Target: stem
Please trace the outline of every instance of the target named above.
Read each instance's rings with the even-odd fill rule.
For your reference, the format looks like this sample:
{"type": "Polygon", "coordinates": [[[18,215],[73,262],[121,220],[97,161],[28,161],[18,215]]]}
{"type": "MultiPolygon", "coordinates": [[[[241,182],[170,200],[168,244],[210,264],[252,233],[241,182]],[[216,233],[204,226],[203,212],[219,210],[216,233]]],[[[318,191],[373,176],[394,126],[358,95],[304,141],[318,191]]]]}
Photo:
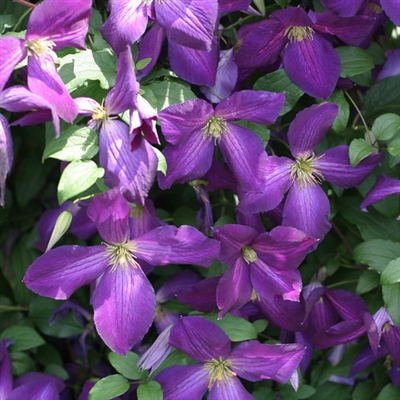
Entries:
{"type": "Polygon", "coordinates": [[[16,31],[18,27],[21,23],[24,18],[32,11],[32,8],[28,8],[26,11],[20,18],[14,26],[13,29],[13,31],[16,31]]]}
{"type": "Polygon", "coordinates": [[[356,110],[361,119],[364,126],[367,132],[369,131],[368,125],[367,124],[360,110],[350,95],[345,91],[344,92],[345,94],[351,102],[356,110]]]}
{"type": "Polygon", "coordinates": [[[245,21],[253,17],[252,15],[248,15],[248,16],[241,18],[240,18],[234,23],[228,26],[223,28],[222,30],[224,31],[229,30],[241,24],[245,21]]]}
{"type": "Polygon", "coordinates": [[[345,284],[353,283],[357,283],[358,281],[358,279],[355,279],[351,280],[343,281],[336,283],[326,286],[329,288],[331,288],[344,285],[345,284]]]}
{"type": "Polygon", "coordinates": [[[353,252],[353,250],[351,246],[348,242],[344,235],[343,234],[340,230],[333,221],[332,223],[331,221],[332,226],[346,247],[350,252],[353,252]]]}
{"type": "Polygon", "coordinates": [[[19,311],[29,311],[29,307],[17,306],[0,305],[0,312],[4,312],[19,311]]]}
{"type": "Polygon", "coordinates": [[[12,0],[16,3],[20,3],[19,4],[32,8],[35,8],[36,6],[36,4],[33,4],[25,0],[12,0]]]}

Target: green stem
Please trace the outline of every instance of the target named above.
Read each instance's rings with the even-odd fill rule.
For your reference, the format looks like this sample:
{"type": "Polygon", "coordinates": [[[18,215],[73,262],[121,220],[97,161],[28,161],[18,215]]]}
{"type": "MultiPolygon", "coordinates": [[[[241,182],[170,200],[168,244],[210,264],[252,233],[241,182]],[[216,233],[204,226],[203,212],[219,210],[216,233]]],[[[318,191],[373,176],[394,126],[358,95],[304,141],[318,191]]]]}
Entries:
{"type": "Polygon", "coordinates": [[[18,3],[25,6],[32,8],[36,7],[36,4],[33,4],[25,0],[14,0],[15,3],[18,3]]]}
{"type": "Polygon", "coordinates": [[[20,306],[16,306],[0,305],[0,312],[4,312],[21,311],[29,311],[29,307],[20,306]]]}
{"type": "Polygon", "coordinates": [[[333,288],[339,286],[340,286],[351,283],[357,283],[358,281],[358,279],[355,279],[351,280],[343,281],[336,283],[326,286],[329,288],[333,288]]]}
{"type": "Polygon", "coordinates": [[[13,31],[16,31],[18,27],[21,23],[24,18],[32,11],[32,8],[28,8],[26,11],[20,18],[14,26],[13,29],[13,31]]]}

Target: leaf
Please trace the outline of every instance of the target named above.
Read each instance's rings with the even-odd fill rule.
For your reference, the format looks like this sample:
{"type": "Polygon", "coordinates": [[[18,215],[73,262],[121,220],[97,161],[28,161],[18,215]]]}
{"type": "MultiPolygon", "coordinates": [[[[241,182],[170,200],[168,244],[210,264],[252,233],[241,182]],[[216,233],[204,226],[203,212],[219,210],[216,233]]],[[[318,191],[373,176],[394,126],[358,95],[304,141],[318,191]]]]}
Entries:
{"type": "MultiPolygon", "coordinates": [[[[187,100],[194,98],[196,98],[195,94],[184,84],[176,81],[157,81],[145,87],[146,91],[151,90],[157,100],[156,110],[159,111],[173,104],[182,103],[187,100]]],[[[155,105],[151,104],[153,107],[155,105]]]]}
{"type": "Polygon", "coordinates": [[[39,334],[33,328],[26,326],[15,325],[7,328],[3,331],[0,337],[2,339],[9,339],[13,341],[13,343],[10,347],[10,351],[16,351],[14,352],[29,350],[40,346],[44,344],[45,342],[39,334]]]}
{"type": "Polygon", "coordinates": [[[388,145],[387,149],[390,154],[395,157],[396,157],[400,156],[400,135],[396,135],[396,136],[388,145]]]}
{"type": "Polygon", "coordinates": [[[70,161],[90,159],[94,157],[98,152],[99,149],[98,144],[98,136],[95,131],[87,127],[82,127],[75,125],[67,125],[61,127],[61,133],[59,138],[55,138],[52,134],[50,139],[47,143],[43,153],[42,162],[48,158],[58,159],[64,161],[70,161]]]}
{"type": "Polygon", "coordinates": [[[158,171],[162,172],[165,176],[166,175],[167,169],[167,164],[166,159],[164,155],[158,148],[154,147],[152,147],[158,159],[157,170],[158,171]]]}
{"type": "Polygon", "coordinates": [[[366,51],[359,47],[353,46],[343,46],[341,47],[337,47],[336,50],[339,55],[341,63],[341,71],[340,76],[343,78],[348,78],[371,70],[374,66],[372,58],[366,51]]]}
{"type": "Polygon", "coordinates": [[[18,352],[10,351],[10,357],[12,364],[12,370],[14,375],[19,376],[29,372],[35,370],[35,364],[33,360],[30,356],[23,352],[18,352]]]}
{"type": "Polygon", "coordinates": [[[222,319],[218,319],[218,314],[210,314],[208,315],[204,315],[205,318],[217,324],[227,335],[231,341],[235,342],[239,342],[247,340],[256,339],[258,334],[255,326],[248,321],[242,318],[234,316],[231,314],[226,314],[222,319]]]}
{"type": "Polygon", "coordinates": [[[63,380],[67,380],[69,378],[69,374],[68,373],[62,366],[55,364],[47,364],[45,367],[43,372],[53,375],[57,376],[63,380]]]}
{"type": "Polygon", "coordinates": [[[125,357],[116,353],[111,352],[108,354],[108,358],[111,364],[116,370],[118,372],[125,377],[129,379],[136,380],[142,378],[143,372],[137,367],[138,359],[139,361],[139,356],[133,352],[129,351],[125,357]]]}
{"type": "Polygon", "coordinates": [[[266,12],[265,7],[264,0],[255,0],[253,1],[255,5],[262,15],[265,16],[265,10],[266,12]]]}
{"type": "Polygon", "coordinates": [[[364,242],[360,244],[354,249],[353,254],[353,259],[359,262],[367,265],[379,272],[382,272],[389,263],[396,258],[400,257],[400,247],[399,243],[387,240],[376,239],[364,242]]]}
{"type": "Polygon", "coordinates": [[[91,187],[96,181],[96,180],[104,175],[104,169],[97,166],[93,161],[89,160],[81,161],[77,160],[72,162],[64,169],[58,185],[58,200],[60,205],[67,200],[80,194],[91,187]]]}
{"type": "Polygon", "coordinates": [[[137,394],[138,400],[162,400],[163,398],[163,392],[161,387],[159,383],[155,381],[151,381],[146,383],[140,384],[137,390],[137,394]]]}
{"type": "Polygon", "coordinates": [[[6,29],[12,27],[17,21],[17,17],[14,15],[6,14],[8,15],[0,15],[0,34],[3,34],[6,29]]]}
{"type": "Polygon", "coordinates": [[[349,150],[349,156],[351,165],[354,167],[360,162],[371,154],[375,151],[374,147],[369,144],[365,139],[355,139],[350,143],[349,150]]]}
{"type": "Polygon", "coordinates": [[[150,58],[145,58],[138,61],[137,62],[135,66],[136,70],[139,71],[142,69],[143,69],[150,63],[152,59],[150,58]]]}
{"type": "Polygon", "coordinates": [[[381,391],[377,397],[376,400],[398,400],[400,397],[400,387],[394,387],[393,384],[387,384],[381,391]]]}
{"type": "Polygon", "coordinates": [[[382,292],[384,303],[395,325],[400,325],[400,283],[394,283],[396,284],[382,285],[382,292]]]}
{"type": "Polygon", "coordinates": [[[375,120],[372,126],[372,131],[377,140],[388,140],[392,138],[400,129],[400,116],[396,114],[392,113],[388,113],[380,116],[375,120]]]}
{"type": "Polygon", "coordinates": [[[261,90],[279,93],[285,92],[285,103],[280,115],[284,115],[289,111],[295,106],[297,102],[304,93],[297,85],[293,83],[287,75],[284,69],[280,69],[276,71],[268,74],[257,80],[257,81],[254,85],[254,90],[261,90]]]}
{"type": "Polygon", "coordinates": [[[376,271],[370,270],[366,270],[368,271],[363,271],[358,280],[356,289],[356,293],[360,295],[366,293],[380,285],[380,276],[376,271]]]}
{"type": "Polygon", "coordinates": [[[350,108],[342,90],[335,89],[331,96],[326,100],[332,102],[333,102],[339,106],[338,114],[334,122],[332,127],[335,132],[339,133],[343,131],[346,127],[349,119],[350,112],[350,108]]]}
{"type": "Polygon", "coordinates": [[[50,238],[47,247],[45,251],[47,252],[49,250],[55,245],[68,229],[70,227],[72,220],[72,214],[68,211],[63,211],[58,217],[57,219],[50,238]]]}
{"type": "Polygon", "coordinates": [[[71,54],[59,59],[60,63],[59,74],[66,85],[67,89],[71,92],[76,89],[88,80],[99,81],[102,89],[109,89],[115,85],[115,81],[117,66],[117,60],[110,49],[106,49],[96,52],[88,49],[84,51],[79,51],[75,54],[71,54]]]}
{"type": "Polygon", "coordinates": [[[110,375],[98,381],[92,388],[89,393],[88,400],[109,400],[113,398],[123,394],[129,390],[130,385],[127,379],[118,374],[110,375]]]}
{"type": "Polygon", "coordinates": [[[391,284],[400,283],[400,257],[391,261],[390,261],[383,271],[381,277],[381,284],[383,285],[387,285],[391,284]]]}

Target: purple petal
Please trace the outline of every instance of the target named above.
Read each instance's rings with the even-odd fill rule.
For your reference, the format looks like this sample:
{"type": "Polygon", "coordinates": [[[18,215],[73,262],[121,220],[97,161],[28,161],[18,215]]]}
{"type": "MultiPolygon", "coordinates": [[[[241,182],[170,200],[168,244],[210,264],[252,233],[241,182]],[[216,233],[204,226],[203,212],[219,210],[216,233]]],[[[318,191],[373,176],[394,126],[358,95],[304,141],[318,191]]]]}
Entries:
{"type": "Polygon", "coordinates": [[[34,381],[27,384],[14,389],[7,399],[8,400],[19,400],[28,398],[32,400],[55,399],[59,399],[59,395],[56,386],[52,382],[38,381],[34,381]]]}
{"type": "Polygon", "coordinates": [[[331,127],[338,113],[338,108],[337,104],[324,102],[325,103],[315,104],[303,110],[296,115],[289,128],[288,133],[288,139],[291,151],[291,152],[295,158],[301,158],[311,156],[316,146],[325,136],[328,131],[331,127]]]}
{"type": "Polygon", "coordinates": [[[238,209],[244,213],[254,213],[272,210],[276,208],[282,201],[285,193],[292,186],[292,180],[290,176],[291,167],[294,161],[285,157],[269,156],[265,165],[260,172],[264,177],[262,184],[258,190],[245,189],[239,193],[240,200],[238,209]]]}
{"type": "Polygon", "coordinates": [[[100,30],[104,38],[111,46],[116,53],[124,51],[127,45],[131,45],[138,40],[145,31],[148,19],[147,14],[147,5],[141,0],[110,0],[108,6],[110,10],[110,16],[102,26],[100,30]]]}
{"type": "Polygon", "coordinates": [[[218,17],[218,0],[192,0],[189,2],[182,0],[176,0],[173,2],[155,2],[155,8],[157,20],[166,30],[169,39],[173,40],[179,44],[195,49],[207,51],[211,50],[214,35],[218,17]]]}
{"type": "Polygon", "coordinates": [[[19,38],[12,36],[5,36],[0,39],[0,68],[1,72],[0,77],[0,92],[2,91],[13,71],[16,65],[24,59],[27,55],[27,50],[25,46],[25,41],[19,38]]]}
{"type": "Polygon", "coordinates": [[[383,9],[388,16],[394,23],[395,25],[400,26],[400,8],[397,0],[381,0],[380,2],[383,9]]]}
{"type": "Polygon", "coordinates": [[[7,120],[4,116],[0,114],[0,206],[4,206],[6,177],[10,172],[12,166],[13,160],[13,144],[11,134],[7,120]]]}
{"type": "Polygon", "coordinates": [[[336,289],[328,289],[325,294],[329,300],[333,305],[335,309],[343,319],[351,319],[359,321],[363,321],[363,314],[368,312],[368,308],[364,300],[359,296],[353,293],[344,290],[336,289]]]}
{"type": "Polygon", "coordinates": [[[53,106],[59,116],[66,121],[72,123],[78,113],[78,107],[68,92],[56,70],[53,59],[50,54],[42,54],[39,59],[31,55],[28,59],[28,86],[31,91],[43,97],[47,102],[53,106]]]}
{"type": "Polygon", "coordinates": [[[367,194],[360,206],[361,209],[364,209],[370,205],[375,203],[390,195],[396,194],[400,194],[400,180],[398,179],[388,177],[381,173],[378,177],[374,185],[367,194]]]}
{"type": "Polygon", "coordinates": [[[118,189],[113,189],[96,196],[90,203],[87,210],[87,215],[96,225],[101,237],[108,243],[125,243],[130,236],[129,222],[128,219],[131,208],[125,199],[123,198],[118,189]]]}
{"type": "Polygon", "coordinates": [[[219,48],[217,41],[217,37],[215,37],[213,45],[210,51],[198,50],[182,45],[170,40],[168,44],[169,58],[172,70],[181,78],[193,84],[200,85],[205,85],[212,86],[215,82],[218,62],[219,48]]]}
{"type": "Polygon", "coordinates": [[[235,93],[229,97],[221,101],[217,106],[215,111],[215,115],[222,117],[227,120],[238,120],[242,119],[260,124],[269,125],[273,124],[276,120],[283,107],[285,99],[285,93],[275,93],[264,91],[243,90],[235,93]]]}
{"type": "Polygon", "coordinates": [[[253,286],[250,277],[249,265],[245,262],[243,258],[238,258],[234,264],[230,265],[220,280],[217,289],[217,303],[219,310],[218,318],[223,318],[225,314],[234,309],[243,307],[251,298],[253,286]]]}
{"type": "Polygon", "coordinates": [[[107,267],[108,259],[105,255],[105,247],[101,245],[88,247],[74,246],[67,245],[52,249],[35,260],[28,269],[23,281],[29,289],[40,295],[57,299],[66,299],[75,291],[79,288],[97,279],[104,271],[107,267]]]}
{"type": "Polygon", "coordinates": [[[305,352],[305,348],[298,344],[290,344],[274,345],[260,344],[258,341],[253,340],[242,343],[231,352],[229,358],[233,363],[231,369],[241,377],[252,382],[264,379],[272,379],[282,384],[289,380],[289,379],[299,364],[305,352]]]}
{"type": "Polygon", "coordinates": [[[62,379],[54,375],[38,372],[29,372],[25,374],[20,376],[14,383],[14,388],[34,382],[40,382],[44,384],[52,383],[56,388],[59,393],[65,388],[65,384],[62,379]]]}
{"type": "Polygon", "coordinates": [[[101,107],[99,103],[95,100],[90,98],[83,97],[79,97],[74,99],[74,100],[78,107],[78,113],[79,115],[90,116],[95,112],[96,108],[97,108],[101,107]]]}
{"type": "Polygon", "coordinates": [[[12,390],[13,386],[13,382],[12,369],[11,361],[7,349],[7,341],[3,339],[0,342],[0,399],[7,399],[12,390]]]}
{"type": "Polygon", "coordinates": [[[340,59],[337,53],[328,41],[314,32],[312,41],[305,39],[299,42],[289,43],[285,51],[283,59],[283,63],[287,73],[291,80],[301,88],[304,92],[313,97],[325,99],[331,95],[339,78],[341,67],[340,59]]]}
{"type": "Polygon", "coordinates": [[[60,133],[60,126],[59,117],[54,109],[49,110],[40,110],[31,112],[27,114],[21,118],[12,122],[10,126],[20,125],[21,126],[28,126],[42,123],[52,121],[54,126],[55,134],[56,137],[59,137],[60,133]]]}
{"type": "Polygon", "coordinates": [[[307,185],[301,188],[297,183],[294,183],[291,188],[287,197],[283,214],[283,221],[282,225],[294,227],[306,233],[314,239],[321,240],[330,229],[331,225],[327,219],[330,213],[330,205],[327,196],[318,184],[311,186],[307,185]]]}
{"type": "Polygon", "coordinates": [[[322,0],[323,5],[327,8],[333,11],[337,14],[342,17],[348,17],[356,15],[359,10],[365,1],[366,0],[354,0],[349,3],[348,0],[322,0]]]}
{"type": "Polygon", "coordinates": [[[220,13],[227,13],[235,11],[243,11],[247,10],[250,5],[251,1],[252,0],[219,0],[218,3],[219,3],[220,13]]]}
{"type": "Polygon", "coordinates": [[[155,380],[160,383],[163,391],[163,400],[189,399],[194,400],[201,400],[206,392],[208,383],[208,371],[204,370],[203,365],[176,365],[165,369],[155,376],[155,380]]]}
{"type": "Polygon", "coordinates": [[[263,177],[261,173],[263,164],[267,163],[267,155],[261,140],[254,132],[243,127],[232,123],[227,123],[228,128],[228,132],[222,135],[221,141],[219,145],[224,158],[230,169],[234,174],[239,184],[243,188],[252,188],[260,186],[263,177]]]}
{"type": "Polygon", "coordinates": [[[172,226],[165,226],[154,229],[133,241],[137,246],[135,253],[140,258],[153,265],[165,265],[170,263],[185,264],[193,264],[206,267],[210,265],[218,255],[220,247],[219,243],[213,239],[209,239],[195,228],[188,226],[182,226],[179,228],[172,226]]]}
{"type": "Polygon", "coordinates": [[[111,272],[109,270],[104,273],[97,285],[92,297],[92,301],[94,310],[94,320],[98,333],[107,346],[113,351],[119,354],[125,355],[135,344],[141,340],[150,327],[154,319],[156,302],[153,288],[140,267],[130,265],[126,268],[118,266],[115,271],[111,272]]]}
{"type": "Polygon", "coordinates": [[[394,361],[397,366],[400,366],[400,345],[399,347],[400,339],[400,326],[391,325],[388,323],[384,325],[384,326],[382,335],[390,354],[393,358],[394,361]]]}
{"type": "Polygon", "coordinates": [[[191,133],[187,140],[181,144],[174,146],[169,144],[164,148],[163,153],[167,162],[167,175],[159,173],[158,178],[159,185],[161,189],[166,189],[170,187],[175,183],[185,183],[202,178],[211,167],[214,149],[214,141],[203,137],[203,133],[200,129],[191,133]]]}
{"type": "Polygon", "coordinates": [[[258,232],[254,229],[247,226],[236,224],[227,224],[213,229],[215,239],[221,242],[221,249],[219,257],[220,261],[225,264],[233,264],[238,258],[242,258],[241,250],[244,245],[251,245],[258,235],[258,232]]]}
{"type": "Polygon", "coordinates": [[[387,77],[393,76],[400,75],[400,48],[396,48],[398,49],[393,49],[391,53],[388,56],[384,65],[382,69],[379,73],[377,79],[377,81],[381,80],[387,77]]]}
{"type": "Polygon", "coordinates": [[[139,83],[137,82],[133,66],[132,56],[130,47],[127,46],[122,52],[118,54],[118,68],[117,70],[115,87],[109,92],[105,100],[105,107],[109,114],[119,114],[127,110],[135,107],[136,103],[136,99],[139,92],[139,83]]]}
{"type": "Polygon", "coordinates": [[[207,122],[214,114],[214,110],[212,106],[202,99],[192,99],[180,104],[171,105],[159,112],[159,115],[162,131],[167,141],[173,145],[177,145],[183,143],[187,138],[191,132],[199,130],[205,127],[207,122]]]}
{"type": "Polygon", "coordinates": [[[369,347],[364,348],[357,356],[353,363],[353,364],[349,373],[349,376],[353,376],[357,374],[362,371],[378,359],[387,355],[387,349],[385,345],[384,345],[378,349],[378,353],[375,355],[369,347]]]}
{"type": "Polygon", "coordinates": [[[212,359],[218,359],[219,357],[226,358],[230,350],[231,346],[230,340],[223,330],[216,324],[202,317],[196,316],[191,316],[187,317],[183,317],[180,321],[175,324],[171,330],[169,342],[173,346],[187,354],[193,359],[200,362],[206,362],[212,359]]]}
{"type": "Polygon", "coordinates": [[[351,166],[348,154],[348,146],[342,145],[330,149],[317,155],[322,157],[317,162],[317,168],[323,175],[325,180],[341,187],[348,188],[355,187],[359,185],[369,176],[372,171],[379,163],[383,161],[384,153],[377,154],[373,153],[359,163],[354,167],[351,166]]]}
{"type": "Polygon", "coordinates": [[[206,400],[254,400],[254,397],[248,393],[241,382],[237,377],[233,376],[234,377],[229,377],[220,382],[214,384],[206,400]]]}
{"type": "Polygon", "coordinates": [[[69,46],[85,49],[85,41],[88,28],[88,21],[91,14],[91,8],[92,4],[91,0],[76,0],[73,2],[56,2],[46,1],[39,4],[33,9],[28,22],[26,38],[29,40],[34,39],[44,39],[53,41],[55,44],[54,50],[58,50],[64,47],[69,46]]]}
{"type": "Polygon", "coordinates": [[[121,192],[128,201],[143,204],[153,183],[157,167],[157,158],[153,150],[146,140],[143,140],[137,150],[131,151],[131,138],[129,134],[129,127],[121,121],[115,120],[111,120],[106,122],[100,132],[100,164],[105,170],[105,184],[112,188],[119,187],[121,192]]]}

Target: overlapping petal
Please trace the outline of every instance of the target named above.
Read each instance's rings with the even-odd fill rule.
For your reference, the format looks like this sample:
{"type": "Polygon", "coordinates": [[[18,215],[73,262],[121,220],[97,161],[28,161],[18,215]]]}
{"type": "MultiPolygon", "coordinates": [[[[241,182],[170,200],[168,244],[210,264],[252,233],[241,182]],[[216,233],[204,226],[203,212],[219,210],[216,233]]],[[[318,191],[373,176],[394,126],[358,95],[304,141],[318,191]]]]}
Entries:
{"type": "Polygon", "coordinates": [[[27,55],[27,51],[24,40],[13,36],[5,36],[0,39],[0,68],[1,72],[0,77],[0,92],[2,91],[6,84],[16,65],[24,59],[27,55]]]}
{"type": "Polygon", "coordinates": [[[0,342],[0,399],[7,399],[12,390],[13,386],[13,381],[11,360],[7,350],[7,341],[3,339],[0,342]]]}
{"type": "Polygon", "coordinates": [[[388,177],[382,173],[378,177],[374,186],[370,190],[363,201],[360,205],[360,209],[364,209],[370,205],[375,203],[390,195],[396,194],[400,194],[400,180],[398,179],[388,177]]]}
{"type": "Polygon", "coordinates": [[[214,384],[208,395],[207,400],[236,400],[238,399],[243,400],[252,400],[255,398],[248,393],[241,382],[238,378],[234,376],[224,380],[222,384],[214,384]]]}
{"type": "Polygon", "coordinates": [[[4,206],[5,188],[6,177],[10,172],[13,160],[13,144],[10,130],[7,119],[2,115],[0,113],[0,206],[4,206]]]}

